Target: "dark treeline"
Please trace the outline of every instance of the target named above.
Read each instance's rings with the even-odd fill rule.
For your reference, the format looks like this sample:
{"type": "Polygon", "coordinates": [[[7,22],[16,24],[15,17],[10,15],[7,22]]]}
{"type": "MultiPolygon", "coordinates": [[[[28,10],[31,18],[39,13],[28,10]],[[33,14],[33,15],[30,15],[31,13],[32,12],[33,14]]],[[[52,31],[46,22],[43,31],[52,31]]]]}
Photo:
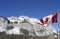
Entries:
{"type": "Polygon", "coordinates": [[[0,39],[56,39],[58,38],[53,38],[53,35],[49,36],[32,36],[20,35],[12,35],[14,34],[8,35],[3,32],[4,33],[0,33],[0,39]]]}

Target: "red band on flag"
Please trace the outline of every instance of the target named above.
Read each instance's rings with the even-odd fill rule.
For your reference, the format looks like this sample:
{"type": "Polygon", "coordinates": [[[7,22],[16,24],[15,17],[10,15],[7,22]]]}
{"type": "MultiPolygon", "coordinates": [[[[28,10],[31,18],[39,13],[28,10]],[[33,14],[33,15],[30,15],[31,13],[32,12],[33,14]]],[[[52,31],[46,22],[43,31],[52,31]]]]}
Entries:
{"type": "Polygon", "coordinates": [[[52,15],[52,23],[56,23],[57,21],[57,13],[53,14],[52,15]]]}
{"type": "Polygon", "coordinates": [[[42,18],[40,20],[43,25],[44,25],[44,22],[42,18]]]}

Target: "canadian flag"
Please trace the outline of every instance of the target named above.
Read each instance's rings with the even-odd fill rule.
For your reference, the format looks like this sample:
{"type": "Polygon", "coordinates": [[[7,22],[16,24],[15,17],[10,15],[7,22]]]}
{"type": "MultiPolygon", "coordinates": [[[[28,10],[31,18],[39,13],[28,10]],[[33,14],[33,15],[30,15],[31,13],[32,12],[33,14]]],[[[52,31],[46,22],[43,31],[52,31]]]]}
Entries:
{"type": "Polygon", "coordinates": [[[57,13],[56,13],[49,15],[42,18],[40,20],[43,25],[47,24],[49,21],[52,21],[52,23],[56,23],[57,21],[57,13]]]}

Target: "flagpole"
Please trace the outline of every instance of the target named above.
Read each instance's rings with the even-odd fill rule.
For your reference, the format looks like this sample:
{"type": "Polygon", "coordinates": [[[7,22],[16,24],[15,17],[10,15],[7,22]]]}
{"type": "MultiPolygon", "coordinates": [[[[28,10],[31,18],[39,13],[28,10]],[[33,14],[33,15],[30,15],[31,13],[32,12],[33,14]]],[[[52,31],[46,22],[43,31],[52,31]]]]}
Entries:
{"type": "Polygon", "coordinates": [[[59,36],[60,29],[59,18],[59,13],[60,15],[59,10],[58,8],[58,39],[60,39],[59,36]]]}

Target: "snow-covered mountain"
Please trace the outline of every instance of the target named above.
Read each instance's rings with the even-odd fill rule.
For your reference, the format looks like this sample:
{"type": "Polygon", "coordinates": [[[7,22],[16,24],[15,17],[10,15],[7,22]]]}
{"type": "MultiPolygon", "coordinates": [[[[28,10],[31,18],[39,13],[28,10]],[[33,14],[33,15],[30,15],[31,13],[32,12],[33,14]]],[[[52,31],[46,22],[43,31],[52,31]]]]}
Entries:
{"type": "Polygon", "coordinates": [[[0,32],[4,32],[3,31],[7,34],[16,34],[21,35],[19,34],[23,35],[27,35],[38,36],[45,36],[53,33],[57,33],[57,31],[53,28],[51,24],[50,24],[47,26],[46,27],[43,25],[42,24],[37,18],[33,18],[26,16],[21,16],[17,17],[14,16],[6,18],[4,17],[0,17],[0,32]]]}

